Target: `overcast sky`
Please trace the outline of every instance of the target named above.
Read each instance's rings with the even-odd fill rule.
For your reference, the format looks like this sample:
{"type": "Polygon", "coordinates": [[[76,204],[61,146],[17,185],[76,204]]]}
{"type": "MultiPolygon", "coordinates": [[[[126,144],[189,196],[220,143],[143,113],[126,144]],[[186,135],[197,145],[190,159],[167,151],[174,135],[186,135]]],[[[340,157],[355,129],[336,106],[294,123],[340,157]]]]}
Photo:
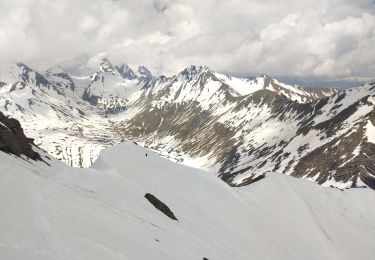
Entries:
{"type": "Polygon", "coordinates": [[[272,1],[268,0],[193,0],[189,1],[167,0],[0,0],[0,63],[5,63],[21,61],[37,68],[42,69],[59,64],[69,69],[88,66],[95,69],[99,59],[104,56],[116,63],[126,63],[134,67],[143,64],[156,72],[173,73],[191,64],[206,65],[214,70],[239,75],[253,75],[265,73],[274,76],[312,78],[321,78],[333,80],[349,80],[353,78],[367,79],[375,77],[375,0],[313,0],[309,1],[293,0],[272,1]]]}

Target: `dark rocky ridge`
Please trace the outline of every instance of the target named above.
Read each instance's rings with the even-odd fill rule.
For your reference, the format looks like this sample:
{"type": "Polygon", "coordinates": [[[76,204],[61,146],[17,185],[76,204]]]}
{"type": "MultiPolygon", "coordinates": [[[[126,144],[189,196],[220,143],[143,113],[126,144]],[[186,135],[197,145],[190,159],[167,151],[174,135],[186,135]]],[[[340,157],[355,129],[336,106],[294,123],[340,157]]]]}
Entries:
{"type": "Polygon", "coordinates": [[[32,149],[33,143],[33,139],[29,138],[25,136],[22,128],[18,120],[4,116],[0,111],[0,151],[1,151],[15,155],[19,157],[22,155],[24,155],[29,158],[35,160],[42,160],[40,155],[32,149]]]}

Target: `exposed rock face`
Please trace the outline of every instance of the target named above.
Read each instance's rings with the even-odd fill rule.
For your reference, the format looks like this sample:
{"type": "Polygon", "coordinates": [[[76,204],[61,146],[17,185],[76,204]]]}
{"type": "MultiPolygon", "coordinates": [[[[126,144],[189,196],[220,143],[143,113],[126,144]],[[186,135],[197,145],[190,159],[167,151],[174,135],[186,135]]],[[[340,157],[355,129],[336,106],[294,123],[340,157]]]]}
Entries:
{"type": "MultiPolygon", "coordinates": [[[[292,175],[298,177],[314,178],[317,183],[322,184],[331,180],[335,180],[344,183],[352,182],[352,187],[360,187],[364,185],[358,182],[359,180],[371,188],[375,189],[375,143],[369,142],[366,135],[367,128],[370,124],[375,126],[375,109],[367,115],[367,120],[359,121],[352,129],[348,129],[343,135],[338,137],[314,150],[299,160],[292,175]],[[318,174],[325,171],[328,174],[318,174]]],[[[326,126],[327,130],[332,129],[333,125],[330,127],[326,126]]],[[[359,108],[352,108],[356,112],[359,108]]],[[[367,100],[368,98],[363,99],[367,100]]]]}
{"type": "Polygon", "coordinates": [[[173,220],[179,221],[178,220],[173,213],[169,208],[168,206],[158,199],[153,195],[149,193],[147,193],[146,195],[145,193],[145,198],[156,208],[164,214],[173,220]]]}
{"type": "Polygon", "coordinates": [[[136,76],[133,70],[126,64],[122,64],[118,66],[114,66],[107,58],[103,58],[101,62],[100,63],[100,67],[98,72],[97,73],[97,74],[104,73],[111,73],[115,75],[117,75],[125,79],[134,79],[137,77],[136,76]]]}
{"type": "Polygon", "coordinates": [[[36,160],[41,160],[40,155],[32,149],[33,139],[27,138],[24,134],[23,130],[19,122],[15,119],[6,117],[0,111],[0,150],[4,152],[13,154],[17,156],[24,155],[31,159],[36,160]]]}
{"type": "Polygon", "coordinates": [[[126,79],[135,79],[136,77],[136,76],[134,72],[128,65],[124,64],[123,64],[119,66],[116,66],[116,69],[121,76],[126,79]]]}
{"type": "Polygon", "coordinates": [[[153,77],[153,76],[150,70],[144,66],[142,65],[141,67],[140,65],[137,71],[138,74],[141,79],[147,80],[147,81],[152,79],[153,77]]]}
{"type": "Polygon", "coordinates": [[[59,67],[55,67],[50,69],[45,73],[46,78],[49,82],[49,84],[54,85],[59,94],[62,95],[65,93],[66,89],[73,91],[75,90],[75,85],[72,79],[69,75],[69,74],[65,72],[62,68],[59,67]]]}

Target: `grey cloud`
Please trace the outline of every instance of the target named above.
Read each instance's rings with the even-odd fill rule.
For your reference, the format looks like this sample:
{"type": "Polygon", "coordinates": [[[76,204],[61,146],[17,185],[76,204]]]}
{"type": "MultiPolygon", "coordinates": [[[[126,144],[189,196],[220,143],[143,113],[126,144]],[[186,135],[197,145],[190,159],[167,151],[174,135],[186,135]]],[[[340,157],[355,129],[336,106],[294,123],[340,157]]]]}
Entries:
{"type": "Polygon", "coordinates": [[[143,64],[158,72],[173,73],[191,64],[207,65],[214,70],[243,75],[252,75],[265,73],[277,76],[306,77],[321,77],[334,79],[354,77],[362,78],[372,77],[375,70],[375,2],[370,0],[309,0],[305,1],[293,0],[278,1],[264,0],[201,1],[143,0],[136,1],[120,0],[57,0],[0,0],[0,63],[22,61],[41,69],[60,64],[70,69],[88,67],[94,68],[101,57],[106,56],[117,63],[127,63],[132,66],[143,64]]]}

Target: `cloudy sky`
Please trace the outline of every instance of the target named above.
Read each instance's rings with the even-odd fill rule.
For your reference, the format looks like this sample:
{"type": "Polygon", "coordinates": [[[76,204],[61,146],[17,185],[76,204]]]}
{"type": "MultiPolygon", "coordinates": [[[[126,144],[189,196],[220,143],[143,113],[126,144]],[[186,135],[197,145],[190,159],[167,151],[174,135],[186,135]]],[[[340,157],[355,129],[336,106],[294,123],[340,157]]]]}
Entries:
{"type": "Polygon", "coordinates": [[[94,69],[101,57],[106,56],[115,63],[126,63],[134,67],[143,64],[158,73],[171,74],[191,64],[206,65],[217,71],[238,75],[253,75],[265,73],[274,76],[322,79],[330,81],[345,80],[365,80],[375,77],[375,0],[285,0],[281,1],[263,0],[193,0],[189,1],[175,0],[8,0],[0,0],[0,63],[5,63],[21,61],[39,69],[61,64],[68,69],[89,67],[94,69]]]}

